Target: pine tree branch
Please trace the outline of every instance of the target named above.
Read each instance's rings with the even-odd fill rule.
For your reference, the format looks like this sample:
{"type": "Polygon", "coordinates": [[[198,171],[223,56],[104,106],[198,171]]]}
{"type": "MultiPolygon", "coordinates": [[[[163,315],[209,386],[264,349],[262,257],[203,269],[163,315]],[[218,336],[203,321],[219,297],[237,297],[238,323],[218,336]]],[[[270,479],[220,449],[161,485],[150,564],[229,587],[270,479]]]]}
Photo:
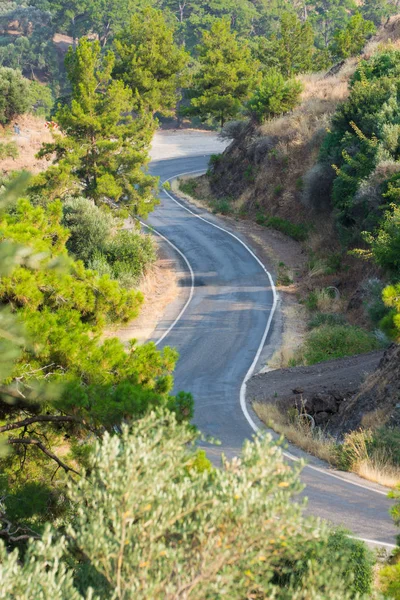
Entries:
{"type": "Polygon", "coordinates": [[[27,418],[21,421],[10,423],[1,427],[0,428],[0,434],[9,431],[22,428],[35,423],[46,422],[60,423],[67,422],[72,422],[81,424],[90,429],[86,423],[77,417],[69,415],[65,416],[40,415],[33,417],[27,418]]]}
{"type": "Polygon", "coordinates": [[[62,468],[67,472],[72,472],[80,477],[80,473],[75,470],[62,461],[52,452],[48,449],[38,440],[30,438],[11,438],[7,440],[8,444],[12,445],[17,444],[21,444],[26,446],[31,445],[38,447],[41,451],[53,460],[62,468]]]}
{"type": "Polygon", "coordinates": [[[26,541],[30,539],[40,539],[40,535],[28,527],[16,526],[8,519],[6,517],[4,513],[0,512],[0,521],[1,525],[0,532],[0,537],[6,539],[10,542],[15,543],[21,541],[26,541]]]}

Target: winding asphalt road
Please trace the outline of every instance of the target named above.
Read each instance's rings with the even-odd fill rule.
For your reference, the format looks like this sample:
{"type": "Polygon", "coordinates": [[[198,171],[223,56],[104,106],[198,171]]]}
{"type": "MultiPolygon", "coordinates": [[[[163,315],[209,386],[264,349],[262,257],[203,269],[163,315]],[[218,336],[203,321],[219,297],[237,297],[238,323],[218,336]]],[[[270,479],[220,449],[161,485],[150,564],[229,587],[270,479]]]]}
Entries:
{"type": "MultiPolygon", "coordinates": [[[[217,227],[228,228],[223,221],[163,191],[161,195],[161,203],[148,219],[147,224],[173,244],[186,275],[181,283],[184,287],[184,302],[189,302],[183,315],[174,325],[176,313],[163,320],[153,337],[157,341],[165,335],[159,346],[169,345],[178,349],[180,356],[175,373],[175,391],[182,390],[191,392],[195,399],[195,423],[204,434],[215,437],[222,442],[218,450],[208,449],[208,454],[224,452],[228,456],[238,455],[245,439],[251,438],[255,428],[245,415],[240,400],[242,384],[251,367],[263,341],[274,304],[274,293],[268,275],[249,250],[236,239],[217,227]],[[211,221],[217,228],[198,217],[211,221]]],[[[384,489],[349,474],[339,475],[328,471],[321,463],[314,461],[303,470],[302,479],[306,486],[304,495],[308,497],[308,512],[351,529],[357,537],[391,548],[395,541],[396,531],[388,514],[391,504],[384,489]]],[[[197,152],[191,148],[185,157],[153,161],[149,170],[163,182],[182,173],[206,169],[208,157],[191,155],[197,152]]],[[[273,329],[273,321],[266,340],[267,345],[273,329]]],[[[256,419],[249,409],[251,421],[256,419]]]]}

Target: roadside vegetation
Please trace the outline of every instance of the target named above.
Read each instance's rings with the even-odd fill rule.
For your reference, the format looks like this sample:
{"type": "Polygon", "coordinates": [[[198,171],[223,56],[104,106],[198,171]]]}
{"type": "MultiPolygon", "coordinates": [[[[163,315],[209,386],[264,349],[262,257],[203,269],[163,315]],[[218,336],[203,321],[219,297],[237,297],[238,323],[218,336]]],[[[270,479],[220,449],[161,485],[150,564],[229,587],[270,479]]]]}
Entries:
{"type": "Polygon", "coordinates": [[[295,408],[285,410],[273,404],[267,403],[254,402],[253,407],[260,419],[269,427],[285,437],[287,441],[308,453],[321,459],[340,470],[353,472],[368,480],[390,488],[395,488],[400,479],[399,430],[388,429],[376,422],[372,424],[370,428],[364,428],[344,435],[343,440],[339,440],[321,427],[315,427],[313,420],[307,413],[305,408],[300,410],[295,408]]]}

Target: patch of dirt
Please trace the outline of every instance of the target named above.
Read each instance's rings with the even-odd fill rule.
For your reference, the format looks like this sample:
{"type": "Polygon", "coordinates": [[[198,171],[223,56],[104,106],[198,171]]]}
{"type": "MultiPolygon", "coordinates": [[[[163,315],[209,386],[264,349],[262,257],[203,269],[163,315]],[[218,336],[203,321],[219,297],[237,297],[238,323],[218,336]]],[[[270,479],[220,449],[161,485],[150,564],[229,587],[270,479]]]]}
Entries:
{"type": "Polygon", "coordinates": [[[179,291],[177,274],[175,261],[170,257],[165,254],[161,246],[159,246],[158,259],[155,263],[149,270],[138,286],[140,290],[144,295],[145,299],[138,317],[125,325],[117,328],[108,328],[103,337],[104,338],[118,337],[123,343],[128,344],[130,340],[136,339],[139,344],[143,344],[150,339],[158,324],[162,317],[167,306],[177,298],[179,291]]]}
{"type": "Polygon", "coordinates": [[[383,356],[382,350],[366,354],[324,362],[311,366],[280,369],[256,375],[251,378],[247,384],[247,396],[250,401],[262,402],[275,404],[284,411],[293,408],[298,408],[313,416],[317,425],[323,425],[332,432],[343,431],[343,416],[350,414],[355,422],[361,423],[363,414],[371,410],[370,406],[357,406],[353,399],[360,387],[377,368],[383,356]]]}
{"type": "Polygon", "coordinates": [[[0,169],[5,175],[13,171],[26,170],[36,174],[47,168],[49,164],[45,158],[40,160],[34,157],[40,149],[43,143],[52,142],[52,136],[49,130],[45,126],[45,120],[41,118],[26,114],[17,117],[13,122],[18,123],[21,132],[19,136],[13,133],[13,125],[0,129],[0,143],[6,143],[12,141],[17,144],[19,154],[16,159],[8,158],[0,160],[0,169]]]}
{"type": "Polygon", "coordinates": [[[377,370],[368,377],[358,391],[344,407],[341,413],[338,425],[344,431],[349,431],[357,428],[361,425],[366,427],[382,425],[393,427],[400,427],[400,346],[394,343],[385,352],[377,370]]]}

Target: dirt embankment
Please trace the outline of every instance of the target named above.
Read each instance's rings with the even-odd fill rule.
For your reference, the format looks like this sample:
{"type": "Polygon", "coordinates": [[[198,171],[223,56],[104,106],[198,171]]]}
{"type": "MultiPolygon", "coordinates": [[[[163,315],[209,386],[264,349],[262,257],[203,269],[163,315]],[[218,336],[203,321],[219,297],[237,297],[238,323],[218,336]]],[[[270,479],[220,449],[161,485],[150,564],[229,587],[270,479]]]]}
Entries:
{"type": "Polygon", "coordinates": [[[368,376],[375,372],[383,356],[383,352],[380,351],[321,363],[311,366],[279,369],[257,375],[250,379],[247,385],[247,396],[250,401],[264,402],[274,404],[285,413],[292,408],[310,415],[314,418],[317,425],[321,425],[332,433],[339,433],[359,426],[364,415],[374,410],[371,403],[365,402],[363,406],[354,400],[361,385],[368,380],[368,376]]]}

